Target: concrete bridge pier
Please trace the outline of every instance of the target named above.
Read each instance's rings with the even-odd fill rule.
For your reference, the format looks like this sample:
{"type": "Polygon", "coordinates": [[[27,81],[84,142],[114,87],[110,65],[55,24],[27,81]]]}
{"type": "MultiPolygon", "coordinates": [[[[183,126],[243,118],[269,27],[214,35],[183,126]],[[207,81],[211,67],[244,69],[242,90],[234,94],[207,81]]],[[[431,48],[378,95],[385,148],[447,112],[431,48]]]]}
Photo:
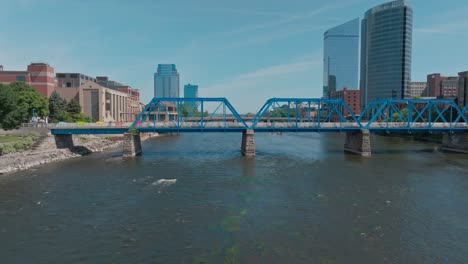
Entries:
{"type": "Polygon", "coordinates": [[[141,139],[140,134],[136,134],[129,132],[128,133],[124,133],[123,146],[123,157],[134,157],[142,154],[141,139]]]}
{"type": "Polygon", "coordinates": [[[371,149],[370,134],[369,130],[360,130],[362,131],[354,132],[347,132],[346,134],[346,138],[344,148],[345,152],[356,154],[366,157],[370,157],[371,155],[371,149]]]}
{"type": "Polygon", "coordinates": [[[254,135],[254,131],[249,129],[250,130],[244,130],[242,136],[242,142],[241,151],[243,156],[252,157],[256,156],[255,155],[255,148],[254,135]]]}
{"type": "Polygon", "coordinates": [[[54,135],[55,142],[57,150],[58,149],[69,149],[73,147],[74,146],[73,141],[73,135],[69,134],[61,134],[59,135],[54,135]]]}
{"type": "Polygon", "coordinates": [[[468,132],[463,132],[465,133],[448,134],[444,134],[443,137],[442,145],[441,149],[446,151],[462,153],[468,154],[468,132]]]}

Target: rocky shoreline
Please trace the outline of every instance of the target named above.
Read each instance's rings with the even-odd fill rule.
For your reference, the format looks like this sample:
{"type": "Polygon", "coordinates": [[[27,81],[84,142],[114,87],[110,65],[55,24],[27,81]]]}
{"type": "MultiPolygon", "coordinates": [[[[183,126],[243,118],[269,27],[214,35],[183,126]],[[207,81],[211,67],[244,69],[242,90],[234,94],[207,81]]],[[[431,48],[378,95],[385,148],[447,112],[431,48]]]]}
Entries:
{"type": "Polygon", "coordinates": [[[0,175],[28,169],[33,167],[67,159],[87,155],[93,153],[101,152],[107,149],[121,146],[122,142],[121,138],[113,138],[87,135],[73,136],[73,139],[75,147],[68,149],[57,149],[55,145],[54,137],[50,135],[34,150],[28,150],[23,152],[8,154],[0,157],[0,175]]]}

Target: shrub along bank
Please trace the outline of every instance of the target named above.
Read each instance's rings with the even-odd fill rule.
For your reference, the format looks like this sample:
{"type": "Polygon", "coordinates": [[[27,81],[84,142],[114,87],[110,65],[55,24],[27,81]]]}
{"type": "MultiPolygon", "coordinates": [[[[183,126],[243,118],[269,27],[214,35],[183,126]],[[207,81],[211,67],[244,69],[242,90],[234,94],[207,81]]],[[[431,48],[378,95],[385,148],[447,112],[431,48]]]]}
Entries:
{"type": "Polygon", "coordinates": [[[38,140],[40,134],[36,133],[30,133],[26,135],[20,135],[16,136],[14,135],[10,135],[0,136],[0,155],[3,155],[11,153],[20,152],[24,151],[32,147],[34,143],[38,140]]]}

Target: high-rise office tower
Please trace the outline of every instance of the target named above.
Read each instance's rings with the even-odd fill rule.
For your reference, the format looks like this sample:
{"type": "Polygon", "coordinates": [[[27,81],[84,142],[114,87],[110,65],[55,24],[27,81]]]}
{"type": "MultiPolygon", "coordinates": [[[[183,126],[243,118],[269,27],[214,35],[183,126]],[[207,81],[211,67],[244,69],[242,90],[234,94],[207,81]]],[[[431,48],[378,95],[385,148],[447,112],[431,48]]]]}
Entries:
{"type": "Polygon", "coordinates": [[[326,98],[332,97],[332,94],[338,90],[343,90],[344,88],[357,89],[358,87],[359,55],[359,17],[353,20],[328,30],[324,34],[324,74],[323,97],[326,98]]]}
{"type": "Polygon", "coordinates": [[[184,97],[187,98],[197,98],[198,96],[198,85],[197,85],[188,84],[184,86],[184,97]]]}
{"type": "Polygon", "coordinates": [[[175,64],[158,64],[157,72],[154,75],[154,96],[160,98],[179,98],[179,74],[177,71],[175,64]]]}
{"type": "MultiPolygon", "coordinates": [[[[198,85],[194,85],[188,84],[184,86],[184,98],[198,98],[198,85]]],[[[185,104],[193,108],[199,107],[198,106],[196,102],[195,102],[186,102],[185,104]]]]}
{"type": "Polygon", "coordinates": [[[400,99],[405,98],[411,78],[412,45],[413,11],[406,0],[399,0],[386,3],[373,8],[367,11],[364,18],[361,23],[361,77],[360,81],[361,97],[361,106],[365,106],[370,101],[374,99],[396,98],[400,99]]]}

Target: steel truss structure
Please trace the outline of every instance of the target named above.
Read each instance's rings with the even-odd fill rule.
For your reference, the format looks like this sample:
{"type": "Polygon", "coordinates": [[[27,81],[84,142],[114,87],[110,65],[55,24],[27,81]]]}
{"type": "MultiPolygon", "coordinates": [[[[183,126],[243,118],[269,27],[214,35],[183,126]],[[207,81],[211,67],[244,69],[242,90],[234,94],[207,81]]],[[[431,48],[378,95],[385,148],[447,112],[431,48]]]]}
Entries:
{"type": "Polygon", "coordinates": [[[244,120],[226,98],[152,98],[130,127],[98,127],[92,126],[51,128],[52,134],[121,134],[131,129],[135,129],[141,132],[239,132],[250,129],[256,132],[352,132],[362,130],[391,133],[431,132],[444,132],[455,133],[468,132],[468,105],[462,109],[452,100],[398,100],[392,99],[371,101],[359,115],[355,115],[347,104],[341,99],[285,98],[272,98],[267,101],[251,120],[244,120]]]}
{"type": "Polygon", "coordinates": [[[331,131],[360,130],[362,127],[358,120],[358,117],[353,114],[349,106],[342,99],[322,99],[300,98],[272,98],[267,101],[255,116],[251,122],[251,129],[260,132],[310,132],[331,131]]]}
{"type": "Polygon", "coordinates": [[[433,100],[400,100],[390,99],[388,100],[375,100],[370,102],[361,113],[359,117],[359,121],[365,129],[376,131],[385,131],[389,132],[396,131],[409,132],[413,131],[428,132],[459,132],[468,130],[468,105],[461,110],[453,100],[445,100],[441,99],[433,100]]]}
{"type": "Polygon", "coordinates": [[[143,111],[138,116],[131,126],[141,132],[233,132],[237,132],[245,130],[249,128],[245,122],[226,98],[153,98],[145,107],[143,111]]]}

